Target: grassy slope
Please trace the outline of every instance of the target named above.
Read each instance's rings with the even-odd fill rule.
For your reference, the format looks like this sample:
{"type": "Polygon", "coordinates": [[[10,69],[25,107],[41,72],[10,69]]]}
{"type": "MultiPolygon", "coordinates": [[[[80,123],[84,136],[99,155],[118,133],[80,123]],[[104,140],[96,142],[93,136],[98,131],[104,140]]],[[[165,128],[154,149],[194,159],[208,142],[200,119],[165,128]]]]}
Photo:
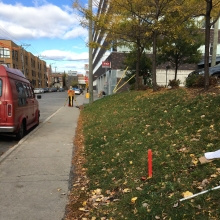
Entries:
{"type": "Polygon", "coordinates": [[[99,205],[90,211],[89,216],[104,217],[115,219],[211,219],[219,219],[220,213],[219,205],[220,203],[219,190],[212,191],[189,200],[176,202],[183,197],[182,192],[189,191],[194,194],[219,185],[220,175],[219,177],[220,160],[215,160],[211,163],[203,164],[197,163],[199,157],[203,156],[205,152],[218,150],[220,146],[220,95],[214,94],[199,95],[193,98],[183,89],[155,93],[142,91],[123,93],[105,97],[97,101],[92,105],[87,107],[82,111],[83,121],[83,130],[85,141],[86,164],[87,174],[90,180],[89,185],[89,190],[101,189],[103,195],[111,197],[108,205],[99,205]],[[148,175],[148,160],[147,155],[148,149],[152,149],[153,155],[153,177],[145,180],[148,175]],[[130,202],[133,197],[137,197],[135,202],[130,202]]]}

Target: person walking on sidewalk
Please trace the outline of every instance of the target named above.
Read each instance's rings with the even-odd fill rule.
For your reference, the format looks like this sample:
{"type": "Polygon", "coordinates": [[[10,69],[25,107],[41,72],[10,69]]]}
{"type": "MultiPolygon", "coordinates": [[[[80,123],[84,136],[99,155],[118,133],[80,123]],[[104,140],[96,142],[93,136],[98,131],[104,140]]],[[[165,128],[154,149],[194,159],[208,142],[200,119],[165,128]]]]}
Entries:
{"type": "Polygon", "coordinates": [[[73,107],[73,102],[75,94],[75,92],[72,87],[71,85],[68,91],[67,91],[69,103],[68,105],[69,107],[73,107]]]}

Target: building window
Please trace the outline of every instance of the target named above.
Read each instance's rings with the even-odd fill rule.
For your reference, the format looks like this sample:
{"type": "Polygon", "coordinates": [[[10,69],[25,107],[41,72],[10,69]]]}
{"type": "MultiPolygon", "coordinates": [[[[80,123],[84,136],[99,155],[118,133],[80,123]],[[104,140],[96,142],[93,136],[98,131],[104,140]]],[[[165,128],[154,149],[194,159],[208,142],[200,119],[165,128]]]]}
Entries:
{"type": "Polygon", "coordinates": [[[18,60],[18,51],[15,51],[15,58],[17,62],[18,60]]]}
{"type": "Polygon", "coordinates": [[[1,47],[0,50],[0,57],[3,58],[10,58],[10,50],[7,48],[1,47]]]}

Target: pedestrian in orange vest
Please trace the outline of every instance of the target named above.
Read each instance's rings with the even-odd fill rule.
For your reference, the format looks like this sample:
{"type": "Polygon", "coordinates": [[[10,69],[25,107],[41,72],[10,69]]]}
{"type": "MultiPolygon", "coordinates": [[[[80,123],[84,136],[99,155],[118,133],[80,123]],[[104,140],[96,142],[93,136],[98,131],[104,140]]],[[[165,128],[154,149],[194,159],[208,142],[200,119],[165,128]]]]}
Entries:
{"type": "Polygon", "coordinates": [[[72,88],[72,87],[71,85],[68,91],[67,91],[69,102],[68,106],[71,107],[73,107],[73,103],[75,92],[72,88]]]}

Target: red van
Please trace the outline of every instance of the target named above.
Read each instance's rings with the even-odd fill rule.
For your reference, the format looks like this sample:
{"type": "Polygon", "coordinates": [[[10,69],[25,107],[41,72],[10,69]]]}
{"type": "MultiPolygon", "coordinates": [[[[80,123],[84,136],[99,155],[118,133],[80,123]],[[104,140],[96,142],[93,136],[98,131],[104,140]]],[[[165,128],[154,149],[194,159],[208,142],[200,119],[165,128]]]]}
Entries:
{"type": "Polygon", "coordinates": [[[35,97],[32,86],[31,85],[22,72],[16,69],[9,68],[3,65],[0,65],[0,133],[4,133],[15,134],[17,140],[20,140],[30,128],[34,126],[39,124],[40,111],[38,102],[35,97]]]}

